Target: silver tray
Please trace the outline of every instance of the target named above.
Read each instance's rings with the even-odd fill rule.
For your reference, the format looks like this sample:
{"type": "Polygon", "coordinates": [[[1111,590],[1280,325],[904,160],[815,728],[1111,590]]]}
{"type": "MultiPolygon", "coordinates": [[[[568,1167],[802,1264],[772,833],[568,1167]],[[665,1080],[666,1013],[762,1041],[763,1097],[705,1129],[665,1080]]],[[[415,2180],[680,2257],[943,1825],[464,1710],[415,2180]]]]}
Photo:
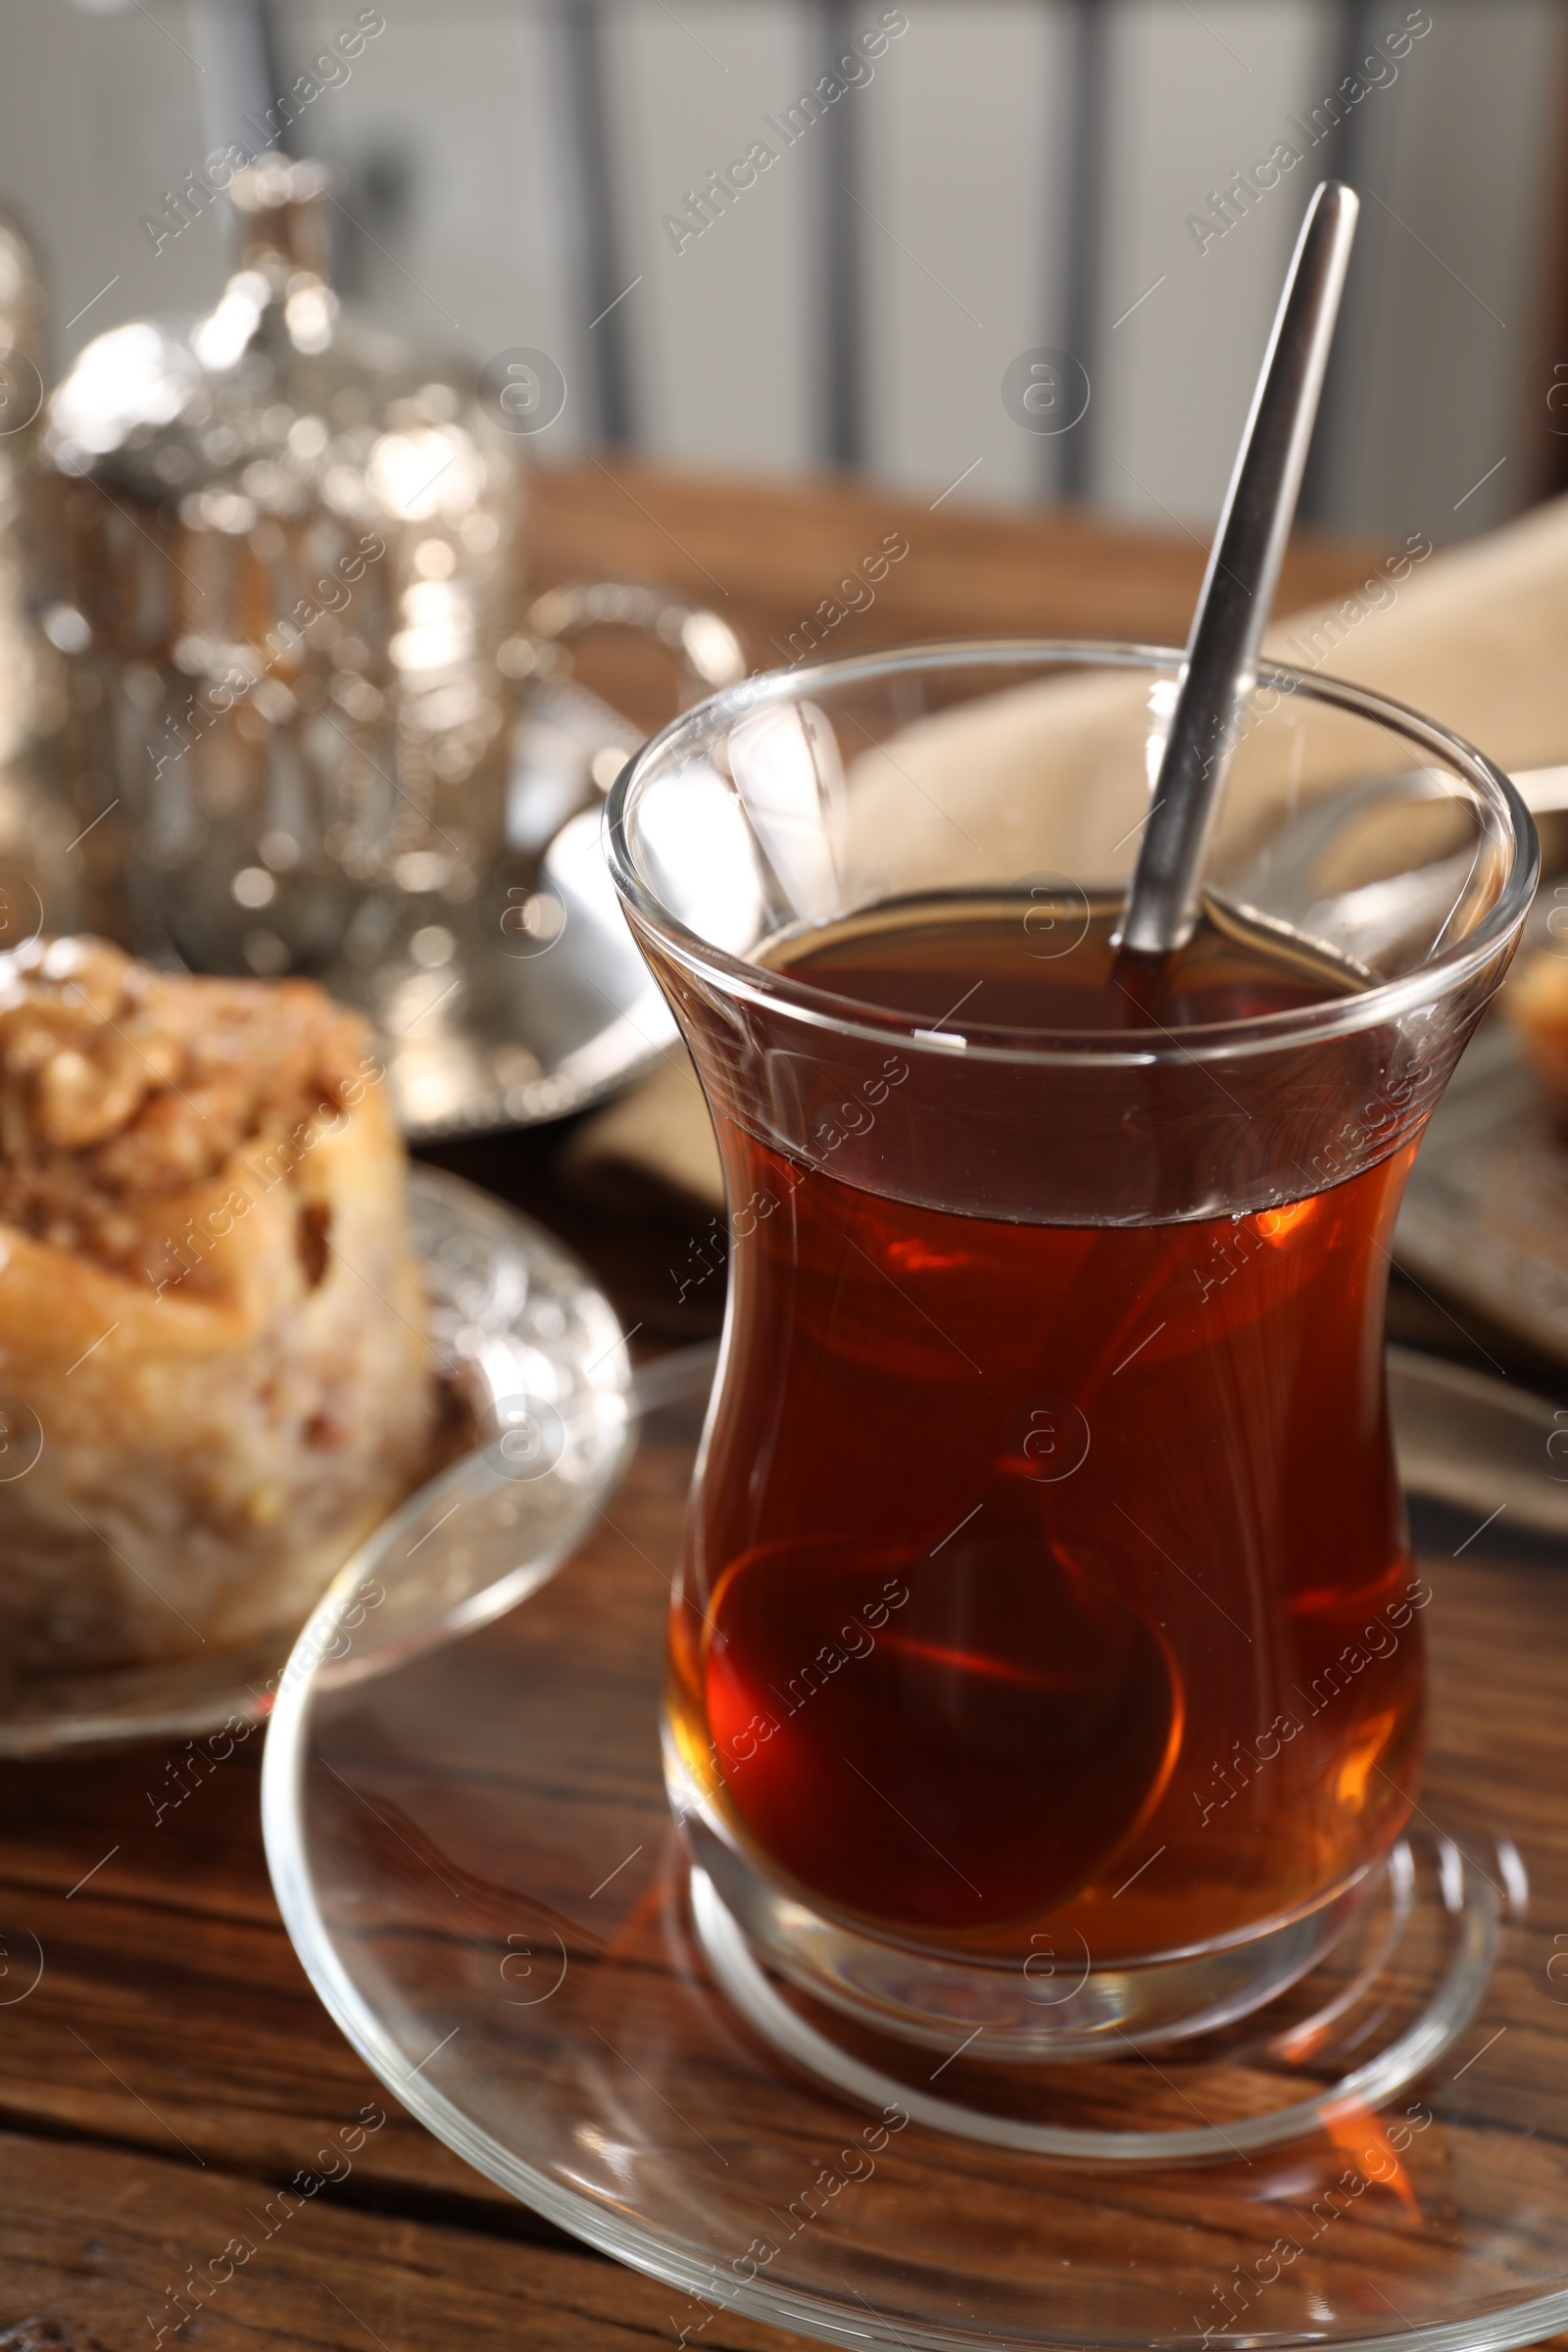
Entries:
{"type": "Polygon", "coordinates": [[[1395,1260],[1408,1271],[1554,1358],[1568,1362],[1568,1136],[1561,1111],[1528,1071],[1507,1028],[1494,1016],[1468,1048],[1423,1138],[1395,1236],[1395,1260]]]}
{"type": "MultiPolygon", "coordinates": [[[[596,696],[566,682],[536,686],[515,741],[511,789],[513,809],[575,810],[550,831],[537,863],[524,853],[515,870],[529,879],[497,890],[457,937],[452,957],[427,970],[410,966],[377,978],[370,1010],[403,1131],[417,1144],[553,1121],[603,1099],[645,1073],[676,1045],[675,1025],[622,917],[601,846],[603,763],[610,753],[629,757],[642,739],[634,727],[596,696]]],[[[365,976],[345,971],[322,975],[329,990],[366,1005],[365,976]]]]}

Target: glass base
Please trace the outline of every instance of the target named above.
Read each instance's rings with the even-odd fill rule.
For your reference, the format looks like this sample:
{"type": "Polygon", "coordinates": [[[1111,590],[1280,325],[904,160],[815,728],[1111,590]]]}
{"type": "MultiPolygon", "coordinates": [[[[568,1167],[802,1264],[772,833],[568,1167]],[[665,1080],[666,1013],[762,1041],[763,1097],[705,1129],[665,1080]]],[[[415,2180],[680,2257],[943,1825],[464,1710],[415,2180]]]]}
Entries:
{"type": "Polygon", "coordinates": [[[1083,1937],[1026,1961],[971,1960],[922,1952],[838,1922],[768,1885],[706,1821],[666,1740],[666,1786],[697,1873],[756,1958],[805,1994],[857,2024],[945,2055],[969,2038],[977,2055],[992,2063],[1087,2060],[1185,2041],[1245,2017],[1296,1984],[1351,1931],[1375,1881],[1386,1877],[1388,1865],[1380,1862],[1309,1911],[1220,1948],[1098,1968],[1083,1937]]]}
{"type": "MultiPolygon", "coordinates": [[[[825,2000],[766,1964],[704,1869],[692,1871],[691,1903],[698,1939],[716,1982],[751,2026],[794,2064],[852,2099],[900,2108],[917,2121],[967,2139],[1043,2155],[1116,2162],[1182,2162],[1245,2154],[1366,2114],[1409,2085],[1460,2037],[1487,1990],[1496,1957],[1500,1906],[1494,1883],[1450,1838],[1424,1831],[1402,1838],[1350,1904],[1330,1907],[1341,1931],[1323,1942],[1323,1911],[1313,1917],[1319,1947],[1287,1987],[1247,2001],[1247,2022],[1182,2029],[1181,2084],[1162,2075],[1189,2115],[1201,2120],[1126,2127],[1123,2113],[1147,2116],[1150,2084],[1145,2068],[1128,2075],[1125,2060],[1143,2054],[1143,2042],[1108,2017],[1088,2050],[1085,2034],[1067,2034],[1061,2055],[1123,2063],[1047,2068],[1002,2029],[949,2022],[942,2064],[926,2066],[932,2034],[878,2032],[859,2018],[849,2024],[840,1986],[825,2000]]],[[[1083,1983],[1062,1999],[1113,2000],[1110,1973],[1085,1970],[1083,1983]]]]}

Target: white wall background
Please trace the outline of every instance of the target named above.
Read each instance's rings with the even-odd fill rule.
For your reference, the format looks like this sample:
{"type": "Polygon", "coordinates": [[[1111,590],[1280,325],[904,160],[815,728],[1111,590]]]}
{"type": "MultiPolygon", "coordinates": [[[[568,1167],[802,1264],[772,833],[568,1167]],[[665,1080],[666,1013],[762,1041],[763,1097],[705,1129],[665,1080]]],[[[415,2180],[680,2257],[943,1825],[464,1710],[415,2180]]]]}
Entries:
{"type": "MultiPolygon", "coordinates": [[[[1352,54],[1410,12],[1321,0],[904,0],[909,24],[857,88],[703,237],[676,253],[661,220],[816,75],[829,36],[875,23],[883,0],[601,0],[597,15],[607,225],[598,233],[583,177],[582,24],[571,0],[380,0],[387,27],[306,115],[295,144],[341,167],[345,265],[356,295],[407,331],[474,356],[534,344],[559,357],[572,394],[541,456],[567,456],[601,429],[597,361],[616,346],[631,441],[646,453],[686,464],[789,474],[829,459],[835,281],[854,329],[838,346],[840,443],[848,398],[857,459],[871,474],[935,495],[1010,504],[1070,489],[1113,513],[1202,532],[1214,514],[1300,210],[1325,159],[1367,191],[1362,234],[1311,486],[1318,519],[1352,529],[1454,536],[1489,526],[1535,496],[1555,444],[1544,430],[1562,137],[1568,122],[1568,11],[1556,0],[1427,0],[1431,26],[1335,142],[1298,168],[1233,230],[1200,253],[1186,219],[1337,83],[1352,54]],[[1073,445],[1024,431],[1002,406],[1001,376],[1017,352],[1068,345],[1088,368],[1094,397],[1073,445]],[[609,269],[629,291],[595,326],[609,269]]],[[[52,299],[58,359],[127,316],[210,300],[222,274],[222,221],[207,216],[155,255],[139,220],[230,128],[243,92],[293,74],[355,15],[359,0],[276,0],[265,66],[242,0],[0,0],[0,190],[35,235],[52,299]]]]}

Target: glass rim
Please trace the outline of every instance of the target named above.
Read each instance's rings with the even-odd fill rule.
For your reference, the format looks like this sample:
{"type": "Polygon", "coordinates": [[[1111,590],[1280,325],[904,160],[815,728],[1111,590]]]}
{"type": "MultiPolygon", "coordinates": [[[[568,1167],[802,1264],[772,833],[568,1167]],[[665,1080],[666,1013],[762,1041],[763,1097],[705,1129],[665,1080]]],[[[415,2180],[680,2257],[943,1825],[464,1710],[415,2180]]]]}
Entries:
{"type": "Polygon", "coordinates": [[[639,874],[627,841],[627,821],[635,798],[668,759],[757,709],[805,699],[814,689],[850,686],[917,671],[1030,665],[1179,672],[1184,651],[1133,641],[1022,637],[924,640],[754,674],[702,700],[649,738],[623,766],[607,798],[604,830],[607,862],[623,903],[684,970],[734,998],[781,1010],[808,1026],[913,1053],[1001,1061],[1129,1067],[1173,1059],[1232,1059],[1352,1033],[1398,1017],[1458,988],[1503,950],[1522,925],[1540,879],[1540,850],[1534,820],[1511,780],[1497,764],[1450,728],[1374,690],[1290,664],[1258,660],[1253,687],[1299,695],[1384,728],[1469,781],[1483,805],[1503,821],[1512,843],[1512,861],[1496,900],[1466,937],[1410,971],[1349,995],[1292,1009],[1182,1028],[1118,1031],[1021,1029],[969,1022],[962,1037],[935,1033],[915,1016],[850,999],[721,948],[689,929],[639,874]]]}

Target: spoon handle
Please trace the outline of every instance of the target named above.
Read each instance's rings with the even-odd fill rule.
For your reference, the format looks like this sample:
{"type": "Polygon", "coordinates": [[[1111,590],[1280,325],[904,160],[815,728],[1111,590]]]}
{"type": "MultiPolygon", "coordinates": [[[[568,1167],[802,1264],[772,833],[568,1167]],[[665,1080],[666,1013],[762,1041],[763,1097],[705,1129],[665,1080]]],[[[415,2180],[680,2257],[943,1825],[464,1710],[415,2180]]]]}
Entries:
{"type": "Polygon", "coordinates": [[[1252,689],[1257,652],[1271,608],[1312,431],[1359,209],[1356,193],[1341,182],[1320,183],[1305,214],[1212,547],[1179,681],[1178,693],[1119,937],[1122,949],[1151,956],[1166,955],[1185,944],[1197,921],[1199,881],[1207,838],[1234,746],[1235,721],[1252,689]]]}

